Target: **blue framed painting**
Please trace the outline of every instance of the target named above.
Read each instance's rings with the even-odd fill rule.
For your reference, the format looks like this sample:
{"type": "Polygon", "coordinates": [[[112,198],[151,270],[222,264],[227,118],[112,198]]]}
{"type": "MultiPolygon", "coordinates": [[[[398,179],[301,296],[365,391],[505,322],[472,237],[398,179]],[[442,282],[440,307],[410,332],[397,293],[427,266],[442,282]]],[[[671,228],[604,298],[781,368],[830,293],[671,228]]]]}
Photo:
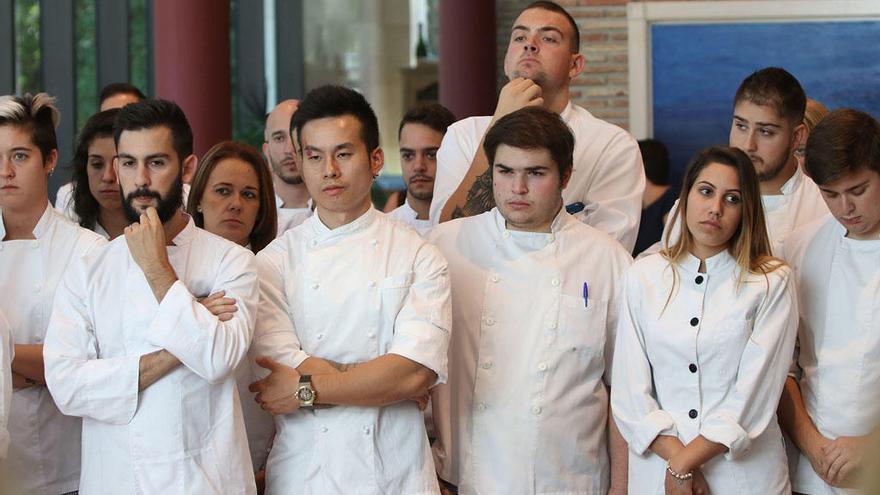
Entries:
{"type": "Polygon", "coordinates": [[[829,108],[854,107],[880,118],[880,21],[823,21],[817,22],[714,23],[696,24],[651,24],[650,29],[653,136],[667,145],[672,163],[672,184],[679,184],[688,159],[704,146],[727,143],[732,113],[733,97],[740,82],[753,71],[768,66],[782,66],[800,80],[808,96],[821,102],[829,108]]]}

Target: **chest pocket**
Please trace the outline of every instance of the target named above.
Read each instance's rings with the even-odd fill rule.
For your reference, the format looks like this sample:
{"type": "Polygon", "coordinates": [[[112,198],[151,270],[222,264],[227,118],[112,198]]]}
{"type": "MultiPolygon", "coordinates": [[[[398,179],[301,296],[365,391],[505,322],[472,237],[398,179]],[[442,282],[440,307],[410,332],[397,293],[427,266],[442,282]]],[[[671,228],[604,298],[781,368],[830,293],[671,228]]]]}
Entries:
{"type": "Polygon", "coordinates": [[[736,376],[743,351],[752,331],[753,320],[747,319],[745,320],[724,320],[711,328],[700,328],[700,339],[703,343],[698,350],[703,366],[714,370],[720,377],[731,378],[736,376]]]}
{"type": "Polygon", "coordinates": [[[595,299],[588,299],[585,306],[583,298],[561,295],[559,324],[556,329],[556,336],[551,345],[552,349],[575,353],[601,356],[604,350],[606,331],[607,301],[595,299]]]}
{"type": "Polygon", "coordinates": [[[413,272],[406,272],[406,273],[390,276],[383,279],[380,284],[380,291],[382,314],[386,321],[394,321],[404,302],[408,294],[413,282],[413,272]]]}

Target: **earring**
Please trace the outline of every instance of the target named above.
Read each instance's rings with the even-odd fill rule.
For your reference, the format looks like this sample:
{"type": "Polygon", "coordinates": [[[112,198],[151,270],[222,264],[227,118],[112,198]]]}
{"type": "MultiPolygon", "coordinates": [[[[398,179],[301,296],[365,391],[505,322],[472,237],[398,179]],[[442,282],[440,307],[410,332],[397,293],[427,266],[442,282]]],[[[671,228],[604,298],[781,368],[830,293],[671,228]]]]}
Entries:
{"type": "Polygon", "coordinates": [[[202,209],[201,205],[198,205],[197,208],[197,212],[202,213],[202,209]]]}

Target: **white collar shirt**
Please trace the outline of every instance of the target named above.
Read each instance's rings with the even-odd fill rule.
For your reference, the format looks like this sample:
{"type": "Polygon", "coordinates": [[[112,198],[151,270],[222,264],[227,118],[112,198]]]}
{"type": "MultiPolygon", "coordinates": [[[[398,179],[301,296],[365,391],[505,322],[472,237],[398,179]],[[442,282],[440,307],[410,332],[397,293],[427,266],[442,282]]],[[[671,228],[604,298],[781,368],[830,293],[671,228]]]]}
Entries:
{"type": "MultiPolygon", "coordinates": [[[[880,416],[880,300],[880,240],[857,240],[846,237],[846,229],[831,215],[794,232],[786,242],[786,253],[796,272],[799,293],[800,325],[798,336],[799,348],[796,360],[800,386],[806,410],[819,432],[827,438],[868,435],[877,427],[880,416]]],[[[816,495],[853,494],[858,491],[834,488],[828,485],[816,474],[808,459],[798,452],[792,451],[790,467],[794,491],[816,495]]]]}
{"type": "MultiPolygon", "coordinates": [[[[34,239],[0,241],[0,310],[8,320],[14,343],[22,345],[44,344],[56,287],[71,263],[104,245],[105,241],[95,234],[71,222],[51,206],[47,207],[33,230],[34,239]]],[[[63,415],[55,405],[48,389],[44,386],[33,386],[13,391],[9,423],[11,443],[6,464],[8,476],[0,476],[0,493],[10,486],[5,483],[14,483],[23,493],[55,495],[77,489],[80,472],[80,419],[63,415]]],[[[0,220],[0,240],[6,236],[5,227],[0,220]]]]}
{"type": "Polygon", "coordinates": [[[636,261],[627,274],[619,317],[611,396],[612,410],[622,435],[629,445],[629,493],[648,494],[663,493],[666,461],[648,449],[659,434],[676,436],[686,445],[698,435],[728,447],[729,451],[708,461],[701,469],[714,495],[752,494],[759,495],[790,493],[787,463],[775,412],[787,374],[795,341],[797,325],[796,296],[790,268],[783,265],[765,276],[748,273],[738,288],[739,268],[726,250],[706,260],[706,273],[698,272],[700,260],[688,254],[678,263],[676,292],[670,297],[674,271],[659,253],[636,261]]]}
{"type": "Polygon", "coordinates": [[[431,221],[427,219],[423,220],[418,219],[418,213],[410,206],[408,199],[405,203],[387,214],[389,217],[399,221],[415,229],[421,236],[425,236],[432,226],[431,221]]]}
{"type": "Polygon", "coordinates": [[[275,201],[277,212],[277,220],[278,224],[277,235],[279,237],[285,232],[301,224],[306,220],[313,215],[312,204],[310,199],[306,208],[287,208],[283,207],[284,202],[282,198],[276,194],[275,201]]]}
{"type": "Polygon", "coordinates": [[[608,396],[619,290],[631,257],[616,240],[560,211],[547,234],[509,230],[497,208],[483,214],[437,225],[428,237],[448,259],[452,281],[454,331],[450,351],[450,378],[448,389],[435,396],[435,423],[441,436],[434,448],[441,477],[458,486],[461,494],[500,493],[606,494],[609,484],[609,462],[607,451],[608,396]]]}
{"type": "MultiPolygon", "coordinates": [[[[579,219],[617,239],[628,251],[633,249],[638,231],[642,208],[642,196],[646,182],[640,151],[634,138],[623,129],[597,118],[581,107],[569,102],[561,114],[562,118],[571,129],[575,137],[572,176],[562,195],[566,206],[582,204],[584,209],[575,215],[579,219]]],[[[441,211],[468,171],[491,121],[491,116],[465,118],[449,127],[437,155],[437,171],[431,208],[429,216],[433,224],[437,224],[441,211]]]]}
{"type": "MultiPolygon", "coordinates": [[[[827,215],[829,211],[817,185],[798,168],[793,176],[782,186],[780,195],[761,195],[765,216],[765,220],[771,244],[771,250],[775,256],[784,257],[784,250],[783,246],[786,236],[798,227],[806,225],[827,215]]],[[[664,229],[661,241],[657,242],[647,250],[639,258],[656,253],[660,250],[667,236],[671,239],[670,244],[677,240],[680,230],[680,218],[675,222],[669,221],[664,229]]],[[[676,200],[667,217],[669,220],[673,219],[680,200],[676,200]]]]}
{"type": "Polygon", "coordinates": [[[142,271],[131,256],[124,236],[73,266],[60,283],[44,348],[47,383],[57,404],[66,415],[83,417],[81,492],[95,494],[158,493],[172,489],[179,493],[218,494],[252,494],[256,492],[234,374],[249,347],[259,293],[254,256],[250,251],[199,228],[190,220],[168,247],[168,259],[179,278],[158,303],[142,271]],[[183,363],[143,391],[138,391],[139,363],[141,356],[164,348],[183,363]],[[230,321],[221,322],[195,299],[222,290],[236,301],[237,309],[230,321]]]}
{"type": "Polygon", "coordinates": [[[1,311],[0,314],[0,466],[7,456],[10,439],[8,428],[12,394],[11,363],[14,356],[14,346],[9,325],[1,311]]]}
{"type": "MultiPolygon", "coordinates": [[[[256,355],[268,355],[295,368],[310,355],[343,363],[365,362],[386,354],[398,354],[437,372],[439,382],[445,382],[450,321],[450,292],[446,261],[436,248],[408,229],[372,208],[356,220],[332,230],[326,227],[317,215],[269,244],[257,256],[261,287],[261,300],[254,346],[256,355]]],[[[415,494],[439,492],[421,410],[410,400],[383,407],[338,407],[302,411],[276,417],[277,432],[267,466],[267,492],[275,494],[293,493],[316,494],[348,493],[371,494],[398,493],[415,494]]]]}

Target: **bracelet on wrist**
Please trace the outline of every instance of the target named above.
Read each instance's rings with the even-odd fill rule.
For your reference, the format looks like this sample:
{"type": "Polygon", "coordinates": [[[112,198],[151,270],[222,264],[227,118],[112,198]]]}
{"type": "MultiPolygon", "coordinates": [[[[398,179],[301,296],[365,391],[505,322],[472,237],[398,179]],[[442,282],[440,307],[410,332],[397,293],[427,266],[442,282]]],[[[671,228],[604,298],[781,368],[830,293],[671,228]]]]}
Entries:
{"type": "Polygon", "coordinates": [[[668,474],[678,481],[679,484],[683,484],[684,482],[692,480],[693,476],[693,470],[686,473],[681,474],[672,469],[671,465],[667,463],[666,472],[667,470],[668,474]]]}

